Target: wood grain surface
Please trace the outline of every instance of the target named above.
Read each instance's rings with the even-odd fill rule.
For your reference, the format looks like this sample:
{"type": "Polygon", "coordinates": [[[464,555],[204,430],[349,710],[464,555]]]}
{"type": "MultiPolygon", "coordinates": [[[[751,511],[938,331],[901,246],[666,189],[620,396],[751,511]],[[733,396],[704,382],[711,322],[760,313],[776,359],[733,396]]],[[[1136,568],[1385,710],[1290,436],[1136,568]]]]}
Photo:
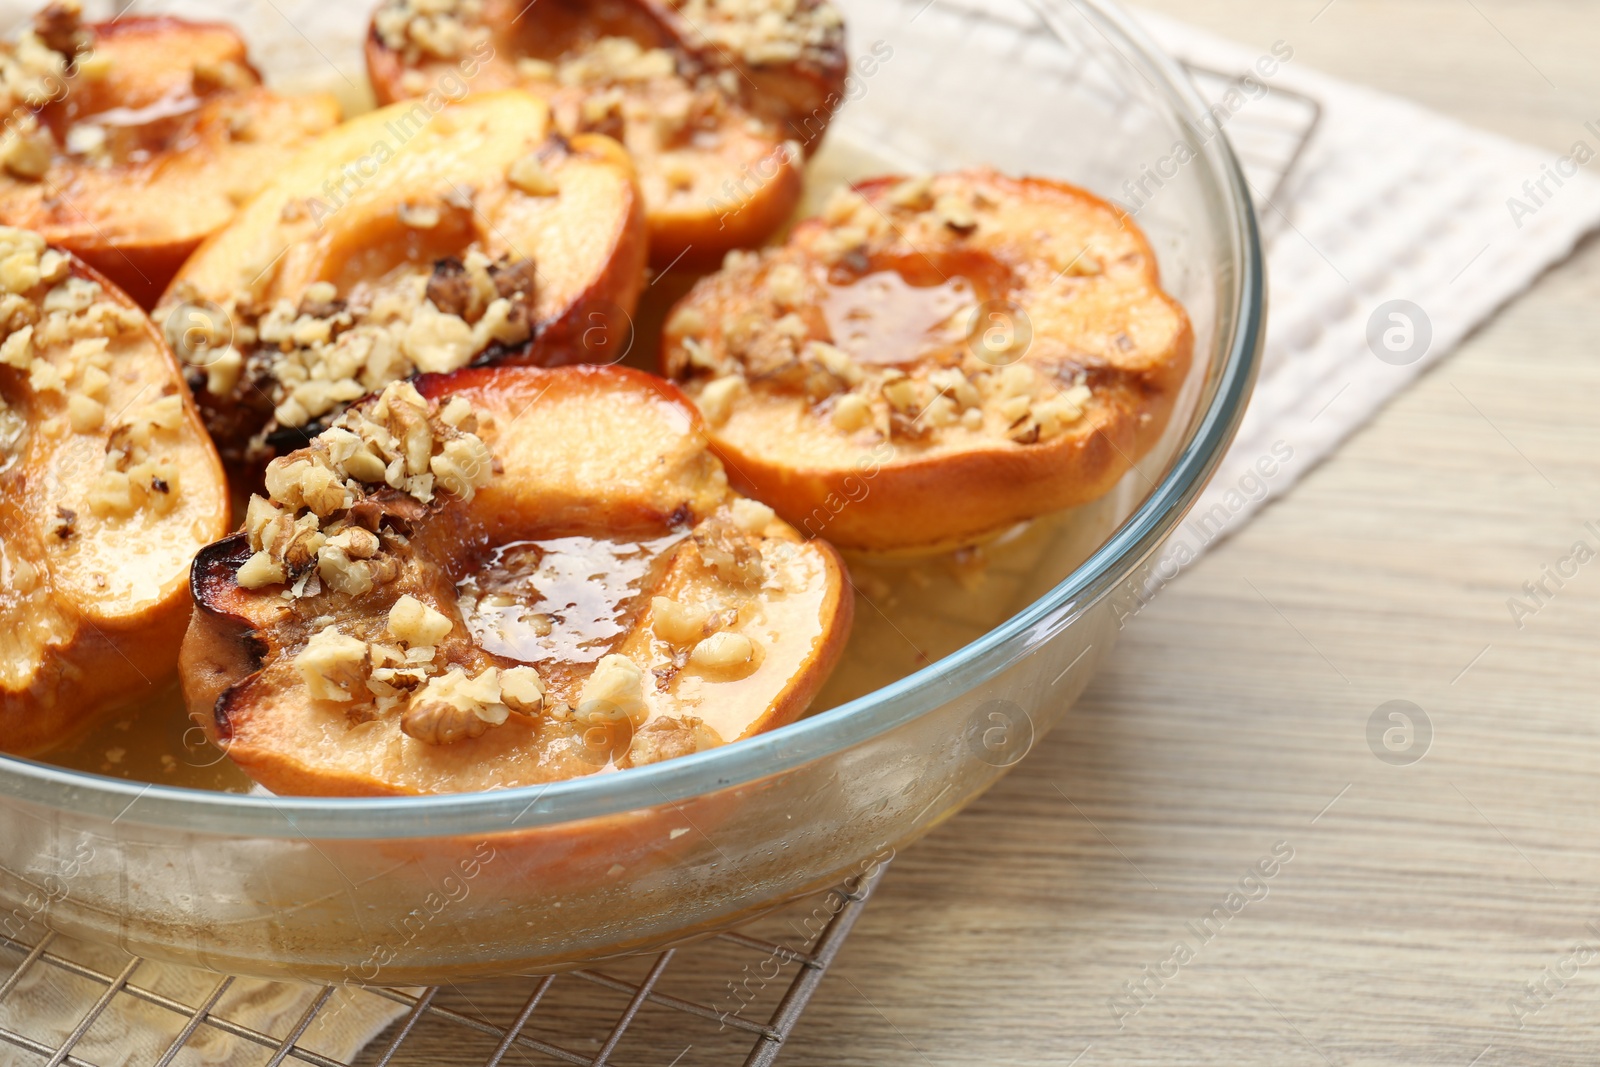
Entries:
{"type": "MultiPolygon", "coordinates": [[[[897,859],[780,1060],[789,1065],[881,1064],[1574,1065],[1600,1062],[1600,559],[1584,567],[1518,630],[1506,602],[1600,523],[1600,243],[1590,242],[1386,409],[1334,458],[1175,583],[1142,613],[1074,713],[986,798],[897,859]],[[1368,719],[1388,700],[1414,701],[1432,724],[1427,756],[1407,767],[1380,762],[1367,743],[1368,719]]],[[[1303,62],[1562,154],[1600,107],[1600,8],[1585,0],[1149,0],[1149,6],[1260,48],[1288,38],[1303,62]]],[[[668,1031],[638,1031],[617,1059],[628,1064],[723,1062],[668,1031]]],[[[527,985],[473,987],[479,1005],[505,1013],[527,985]]]]}

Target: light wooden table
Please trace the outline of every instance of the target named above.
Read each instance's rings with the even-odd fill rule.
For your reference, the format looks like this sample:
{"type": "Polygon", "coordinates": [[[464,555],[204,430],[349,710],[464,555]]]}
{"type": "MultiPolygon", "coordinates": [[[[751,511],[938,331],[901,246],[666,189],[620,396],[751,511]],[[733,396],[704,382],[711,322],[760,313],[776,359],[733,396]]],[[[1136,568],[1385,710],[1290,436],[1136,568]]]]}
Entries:
{"type": "MultiPolygon", "coordinates": [[[[796,1030],[784,1064],[1431,1064],[1484,1067],[1600,1063],[1600,559],[1583,569],[1519,632],[1505,603],[1600,520],[1600,244],[1592,241],[1397,400],[1329,462],[1169,588],[1125,635],[1112,663],[1061,728],[979,803],[900,857],[796,1030]],[[1170,958],[1173,946],[1279,844],[1293,854],[1226,925],[1139,1008],[1120,1020],[1111,1002],[1170,958]],[[1380,763],[1365,740],[1369,715],[1392,698],[1420,704],[1434,727],[1430,752],[1411,767],[1380,763]],[[1528,983],[1583,961],[1562,986],[1512,1012],[1528,983]],[[1568,964],[1579,941],[1595,948],[1568,964]]],[[[1312,22],[1326,0],[1147,0],[1151,6],[1263,49],[1279,37],[1294,42],[1297,62],[1391,91],[1562,155],[1600,109],[1600,10],[1587,0],[1335,0],[1312,22]]],[[[684,1043],[631,1036],[626,1062],[667,1066],[684,1043]]]]}

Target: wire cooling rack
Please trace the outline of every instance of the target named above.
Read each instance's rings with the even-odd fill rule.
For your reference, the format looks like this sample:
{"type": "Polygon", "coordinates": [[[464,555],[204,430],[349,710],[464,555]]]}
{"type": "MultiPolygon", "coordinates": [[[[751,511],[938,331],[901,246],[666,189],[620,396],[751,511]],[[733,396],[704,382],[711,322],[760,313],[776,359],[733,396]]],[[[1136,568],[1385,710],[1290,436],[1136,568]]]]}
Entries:
{"type": "Polygon", "coordinates": [[[695,1063],[763,1066],[773,1063],[887,867],[886,863],[822,896],[809,898],[743,928],[683,948],[559,975],[410,989],[368,987],[358,995],[387,998],[405,1012],[351,1061],[334,1059],[296,1044],[334,997],[335,986],[321,987],[301,1016],[282,1033],[268,1033],[226,1017],[217,1007],[235,978],[220,976],[208,995],[195,1004],[176,1000],[135,982],[141,959],[127,954],[120,969],[89,967],[54,950],[55,934],[16,938],[0,934],[0,1006],[29,972],[45,967],[99,992],[86,996],[83,1015],[63,1042],[0,1026],[0,1040],[53,1067],[111,1067],[74,1054],[79,1041],[120,998],[131,998],[173,1013],[181,1027],[154,1067],[169,1067],[203,1030],[211,1028],[258,1047],[267,1067],[293,1062],[323,1067],[378,1067],[480,1063],[495,1067],[517,1052],[511,1062],[610,1066],[629,1029],[648,1029],[652,1048],[682,1047],[674,1064],[696,1049],[695,1063]],[[799,917],[817,915],[820,907],[828,917],[813,936],[799,917]],[[668,970],[685,976],[676,993],[668,970]],[[787,945],[777,938],[798,932],[803,935],[787,945]]]}
{"type": "MultiPolygon", "coordinates": [[[[1260,95],[1249,107],[1232,116],[1223,127],[1251,189],[1263,228],[1271,233],[1284,215],[1280,199],[1289,189],[1305,151],[1322,120],[1322,104],[1308,95],[1257,81],[1254,92],[1260,95]]],[[[1246,73],[1235,74],[1185,62],[1181,64],[1200,95],[1212,106],[1221,102],[1229,92],[1245,85],[1246,73]]]]}

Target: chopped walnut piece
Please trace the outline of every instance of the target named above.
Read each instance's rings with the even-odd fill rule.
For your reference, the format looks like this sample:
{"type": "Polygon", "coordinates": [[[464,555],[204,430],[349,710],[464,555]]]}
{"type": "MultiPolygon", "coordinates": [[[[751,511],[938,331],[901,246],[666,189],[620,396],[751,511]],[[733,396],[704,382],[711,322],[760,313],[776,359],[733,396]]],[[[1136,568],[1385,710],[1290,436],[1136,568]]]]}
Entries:
{"type": "Polygon", "coordinates": [[[935,204],[931,177],[924,176],[899,182],[888,195],[887,200],[891,206],[913,212],[921,212],[931,209],[935,204]]]}
{"type": "Polygon", "coordinates": [[[449,617],[407,593],[399,598],[391,608],[388,616],[387,629],[390,634],[408,646],[435,646],[453,629],[449,617]]]}
{"type": "Polygon", "coordinates": [[[664,716],[646,723],[632,738],[627,757],[628,766],[638,767],[707,750],[725,743],[715,730],[698,718],[691,716],[678,717],[664,716]]]}
{"type": "Polygon", "coordinates": [[[510,166],[507,175],[507,181],[514,188],[527,195],[535,197],[545,197],[559,195],[560,188],[554,177],[550,175],[536,153],[530,153],[521,157],[510,166]]]}
{"type": "Polygon", "coordinates": [[[486,38],[487,30],[479,24],[483,14],[483,0],[386,0],[373,15],[374,30],[387,47],[405,53],[408,63],[414,64],[422,58],[453,59],[467,52],[474,44],[486,38]]]}
{"type": "Polygon", "coordinates": [[[442,220],[442,213],[437,205],[424,203],[420,204],[404,203],[397,210],[397,217],[401,224],[412,229],[428,230],[436,228],[442,220]]]}
{"type": "Polygon", "coordinates": [[[74,57],[91,49],[95,41],[95,33],[83,23],[81,4],[76,0],[58,0],[45,6],[33,16],[33,32],[46,48],[68,57],[74,57]]]}
{"type": "Polygon", "coordinates": [[[801,305],[807,294],[807,286],[805,276],[799,267],[791,263],[777,263],[768,273],[766,283],[767,294],[781,307],[792,309],[801,305]]]}
{"type": "Polygon", "coordinates": [[[371,657],[367,644],[354,637],[341,634],[335,626],[329,625],[318,631],[294,660],[295,667],[313,699],[346,702],[354,701],[356,691],[365,681],[371,669],[371,657]]]}
{"type": "Polygon", "coordinates": [[[501,701],[513,712],[521,714],[533,714],[541,709],[546,691],[543,681],[533,666],[521,665],[500,671],[501,701]]]}
{"type": "MultiPolygon", "coordinates": [[[[241,450],[244,460],[259,456],[274,428],[303,427],[336,413],[350,402],[418,372],[445,372],[466,366],[493,345],[521,345],[536,331],[535,265],[529,261],[493,260],[475,249],[460,258],[439,259],[428,272],[406,272],[375,288],[341,298],[333,285],[322,281],[309,286],[298,303],[285,299],[263,307],[243,290],[203,316],[231,329],[212,329],[198,345],[187,334],[199,313],[180,314],[186,296],[178,291],[155,315],[165,323],[168,342],[195,369],[205,374],[207,397],[230,397],[237,403],[207,408],[212,430],[225,448],[241,450]],[[232,410],[255,407],[261,394],[271,401],[273,422],[248,443],[228,440],[239,431],[229,420],[232,410]]],[[[414,204],[405,210],[412,224],[428,223],[427,214],[414,204]]]]}
{"type": "Polygon", "coordinates": [[[755,647],[751,639],[743,634],[728,632],[721,632],[710,635],[696,644],[690,656],[690,663],[694,666],[713,671],[723,671],[735,669],[750,662],[754,655],[755,647]]]}
{"type": "Polygon", "coordinates": [[[26,115],[0,138],[0,163],[8,173],[17,178],[32,181],[39,181],[47,174],[55,152],[55,143],[49,132],[31,115],[26,115]]]}
{"type": "Polygon", "coordinates": [[[705,520],[694,530],[692,537],[702,558],[724,583],[752,588],[759,586],[765,577],[765,568],[759,548],[752,538],[726,517],[718,515],[705,520]]]}
{"type": "Polygon", "coordinates": [[[852,392],[843,395],[836,401],[831,418],[834,426],[847,433],[852,433],[871,425],[873,420],[873,412],[870,402],[860,394],[852,392]]]}
{"type": "Polygon", "coordinates": [[[493,458],[479,437],[469,435],[447,441],[443,444],[441,452],[430,459],[430,469],[439,487],[467,501],[473,499],[477,487],[485,482],[492,469],[493,458]]]}
{"type": "Polygon", "coordinates": [[[933,209],[947,228],[961,236],[968,236],[977,230],[978,224],[977,218],[969,199],[950,194],[938,197],[933,209]]]}
{"type": "Polygon", "coordinates": [[[463,261],[452,256],[435,261],[425,289],[425,296],[440,312],[465,319],[481,309],[482,301],[463,261]]]}
{"type": "Polygon", "coordinates": [[[673,312],[666,329],[672,333],[686,338],[701,334],[706,330],[707,324],[704,314],[696,307],[689,305],[682,305],[673,312]]]}
{"type": "Polygon", "coordinates": [[[76,393],[68,397],[67,407],[68,421],[75,433],[88,433],[100,429],[105,417],[105,408],[103,404],[87,395],[76,393]]]}
{"type": "Polygon", "coordinates": [[[776,519],[776,514],[772,508],[755,500],[744,498],[737,498],[730,504],[730,514],[735,525],[748,534],[761,536],[776,519]]]}
{"type": "MultiPolygon", "coordinates": [[[[305,449],[271,461],[264,476],[268,497],[251,497],[243,529],[255,554],[238,580],[246,589],[295,581],[314,561],[318,578],[332,591],[357,597],[399,575],[399,563],[384,553],[380,527],[387,515],[434,503],[436,488],[467,500],[493,477],[495,461],[483,441],[468,429],[486,422],[458,397],[439,405],[426,401],[408,381],[389,384],[374,402],[347,412],[305,449]],[[392,498],[382,504],[372,496],[392,489],[405,494],[412,502],[403,507],[392,498]]],[[[409,605],[397,605],[400,626],[416,615],[409,605]]],[[[420,625],[437,626],[430,615],[422,615],[420,625]]],[[[304,586],[296,586],[291,593],[304,596],[304,586]]]]}
{"type": "Polygon", "coordinates": [[[697,404],[707,421],[716,426],[725,423],[731,414],[733,406],[741,394],[747,391],[747,384],[744,378],[738,375],[730,375],[715,379],[705,386],[696,399],[697,404]]]}
{"type": "Polygon", "coordinates": [[[690,647],[704,636],[704,628],[711,613],[703,608],[685,604],[672,598],[657,596],[652,598],[651,607],[652,628],[656,636],[672,645],[690,647]]]}
{"type": "Polygon", "coordinates": [[[481,736],[491,727],[503,724],[508,719],[509,709],[502,703],[498,669],[491,667],[470,678],[462,669],[456,668],[443,675],[431,678],[412,698],[401,719],[401,729],[407,735],[424,743],[438,745],[481,736]]]}
{"type": "Polygon", "coordinates": [[[585,681],[574,716],[581,723],[596,725],[619,722],[625,719],[636,725],[642,723],[647,712],[643,697],[643,673],[639,666],[625,655],[610,654],[601,658],[589,678],[585,681]]]}

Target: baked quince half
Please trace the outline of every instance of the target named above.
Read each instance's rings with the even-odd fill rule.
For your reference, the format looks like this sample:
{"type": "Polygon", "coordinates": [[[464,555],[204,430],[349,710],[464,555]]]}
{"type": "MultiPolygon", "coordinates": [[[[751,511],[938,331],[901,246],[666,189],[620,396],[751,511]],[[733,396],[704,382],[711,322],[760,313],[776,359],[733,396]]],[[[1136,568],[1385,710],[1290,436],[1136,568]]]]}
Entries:
{"type": "Polygon", "coordinates": [[[264,89],[236,31],[225,25],[132,15],[107,23],[84,23],[76,0],[60,0],[42,9],[0,58],[0,102],[11,117],[0,140],[0,222],[34,230],[93,265],[147,309],[153,305],[183,260],[271,177],[283,158],[339,122],[340,108],[331,95],[284,96],[264,89]]]}
{"type": "Polygon", "coordinates": [[[399,383],[349,409],[306,448],[273,461],[266,470],[267,496],[252,497],[243,531],[201,551],[192,570],[197,609],[182,648],[183,685],[190,712],[243,770],[274,792],[317,795],[418,794],[504,788],[635,766],[707,749],[789,722],[804,709],[840,656],[853,611],[843,568],[831,547],[803,540],[765,506],[732,493],[690,406],[667,382],[624,368],[476,368],[399,383]]]}
{"type": "Polygon", "coordinates": [[[829,0],[552,0],[530,5],[518,0],[385,0],[375,12],[367,45],[368,71],[380,101],[420,97],[469,79],[474,90],[516,85],[549,100],[561,133],[604,132],[625,144],[638,168],[648,212],[652,264],[711,268],[729,248],[757,246],[787,221],[801,199],[803,162],[814,151],[844,94],[847,69],[842,17],[829,0]]]}
{"type": "Polygon", "coordinates": [[[187,576],[193,554],[228,528],[228,493],[220,464],[183,385],[180,368],[143,312],[101,275],[32,232],[0,226],[0,606],[0,751],[28,754],[62,739],[104,709],[144,694],[171,674],[190,609],[187,576]]]}
{"type": "Polygon", "coordinates": [[[929,178],[872,180],[834,195],[820,217],[801,222],[784,246],[759,253],[731,253],[722,271],[701,280],[668,316],[662,349],[665,372],[695,399],[706,418],[713,445],[739,489],[769,504],[790,524],[843,547],[879,551],[938,549],[974,542],[1026,518],[1091,501],[1105,493],[1160,438],[1190,365],[1193,332],[1181,306],[1161,290],[1153,250],[1128,216],[1087,192],[1056,182],[974,170],[929,178]]]}
{"type": "Polygon", "coordinates": [[[599,134],[565,138],[552,129],[547,105],[530,94],[509,90],[470,97],[393,105],[345,123],[278,169],[277,178],[185,264],[156,313],[177,353],[191,366],[191,384],[226,461],[252,465],[299,446],[354,399],[417,372],[446,372],[477,362],[531,363],[613,362],[626,352],[646,254],[642,209],[631,164],[618,143],[599,134]]]}

